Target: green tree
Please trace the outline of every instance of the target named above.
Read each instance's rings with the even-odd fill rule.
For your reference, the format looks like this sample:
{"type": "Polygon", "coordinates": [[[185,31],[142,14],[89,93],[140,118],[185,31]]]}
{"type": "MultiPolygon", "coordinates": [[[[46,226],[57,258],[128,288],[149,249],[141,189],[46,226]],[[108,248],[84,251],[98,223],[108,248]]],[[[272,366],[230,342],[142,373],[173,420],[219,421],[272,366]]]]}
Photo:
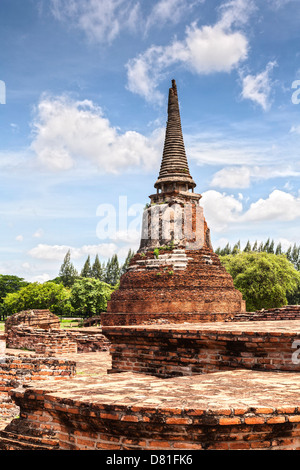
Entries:
{"type": "Polygon", "coordinates": [[[48,309],[53,313],[63,315],[68,315],[72,313],[72,308],[70,302],[70,290],[62,285],[54,282],[47,282],[42,284],[36,283],[31,283],[19,290],[18,292],[7,294],[3,302],[4,309],[8,315],[21,311],[31,309],[48,309]]]}
{"type": "Polygon", "coordinates": [[[135,254],[135,252],[134,251],[130,249],[128,252],[127,256],[124,263],[121,268],[120,271],[120,276],[122,276],[127,270],[129,265],[132,258],[135,254]]]}
{"type": "Polygon", "coordinates": [[[251,244],[249,240],[248,241],[244,249],[244,252],[250,252],[251,250],[251,244]]]}
{"type": "Polygon", "coordinates": [[[94,278],[82,278],[77,280],[76,280],[71,290],[71,304],[76,314],[83,317],[87,317],[99,314],[107,309],[107,302],[110,298],[111,294],[114,290],[113,286],[94,278]]]}
{"type": "Polygon", "coordinates": [[[100,262],[99,257],[100,256],[96,255],[95,260],[92,267],[92,277],[102,281],[104,276],[104,271],[103,267],[100,262]]]}
{"type": "Polygon", "coordinates": [[[71,254],[69,249],[67,253],[65,256],[63,264],[61,266],[59,274],[59,279],[60,277],[61,281],[65,287],[71,287],[74,283],[75,279],[79,276],[76,270],[71,262],[71,254]]]}
{"type": "Polygon", "coordinates": [[[24,279],[13,275],[0,275],[0,320],[2,317],[4,321],[6,316],[6,312],[4,307],[3,306],[3,301],[7,294],[12,293],[18,292],[21,288],[27,286],[28,282],[24,281],[24,279]]]}
{"type": "Polygon", "coordinates": [[[108,284],[115,286],[118,282],[120,278],[120,268],[118,259],[117,254],[113,255],[111,259],[108,260],[105,271],[105,276],[104,281],[108,284]]]}
{"type": "Polygon", "coordinates": [[[90,255],[89,255],[85,263],[81,272],[81,277],[89,278],[92,277],[92,270],[90,260],[90,255]]]}
{"type": "Polygon", "coordinates": [[[277,255],[270,253],[261,252],[257,253],[253,252],[243,252],[236,255],[228,255],[219,258],[228,272],[232,275],[235,287],[240,290],[246,303],[248,311],[253,311],[265,308],[271,308],[283,306],[288,303],[287,297],[295,292],[298,288],[300,281],[300,274],[288,260],[285,255],[277,255]]]}

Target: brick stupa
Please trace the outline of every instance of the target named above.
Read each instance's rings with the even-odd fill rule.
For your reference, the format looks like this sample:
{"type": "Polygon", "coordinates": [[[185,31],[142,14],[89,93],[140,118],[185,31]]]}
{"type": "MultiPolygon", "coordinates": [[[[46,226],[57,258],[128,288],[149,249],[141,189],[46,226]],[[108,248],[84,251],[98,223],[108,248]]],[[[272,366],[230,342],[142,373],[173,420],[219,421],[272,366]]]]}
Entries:
{"type": "Polygon", "coordinates": [[[205,220],[200,202],[201,195],[194,192],[196,185],[190,173],[184,144],[176,84],[174,79],[169,91],[168,116],[163,154],[159,177],[155,183],[156,193],[150,196],[150,202],[144,210],[142,231],[140,247],[137,253],[132,259],[127,272],[121,277],[119,289],[113,293],[108,305],[107,313],[102,314],[102,326],[123,325],[136,325],[149,322],[164,321],[175,323],[187,322],[218,321],[232,318],[237,314],[245,311],[245,303],[240,292],[234,287],[233,280],[221,264],[218,256],[213,250],[210,239],[210,231],[205,220]]]}

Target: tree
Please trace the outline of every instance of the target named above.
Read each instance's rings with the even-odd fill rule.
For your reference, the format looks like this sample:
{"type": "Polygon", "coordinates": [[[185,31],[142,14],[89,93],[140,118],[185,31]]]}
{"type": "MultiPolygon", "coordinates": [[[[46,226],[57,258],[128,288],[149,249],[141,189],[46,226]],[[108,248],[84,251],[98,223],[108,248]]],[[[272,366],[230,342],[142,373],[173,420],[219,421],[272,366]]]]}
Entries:
{"type": "Polygon", "coordinates": [[[99,257],[100,256],[96,255],[94,263],[92,267],[92,277],[97,279],[99,280],[103,280],[104,275],[104,271],[103,267],[100,262],[99,257]]]}
{"type": "Polygon", "coordinates": [[[87,259],[81,272],[81,277],[89,278],[92,277],[92,270],[90,260],[90,254],[87,259]]]}
{"type": "Polygon", "coordinates": [[[105,271],[105,277],[104,279],[106,283],[111,285],[114,286],[118,283],[120,276],[120,268],[118,259],[117,254],[113,255],[111,259],[108,260],[105,271]]]}
{"type": "Polygon", "coordinates": [[[3,302],[3,307],[8,315],[16,313],[20,311],[31,309],[48,309],[53,313],[63,315],[68,315],[72,313],[72,308],[70,302],[70,290],[62,285],[52,282],[47,282],[42,284],[36,283],[31,283],[21,289],[17,292],[7,294],[3,302]]]}
{"type": "Polygon", "coordinates": [[[0,275],[0,319],[2,316],[4,320],[5,319],[6,313],[5,314],[5,309],[3,307],[3,301],[7,294],[12,293],[18,292],[21,288],[27,286],[28,282],[24,281],[24,279],[13,275],[0,275]]]}
{"type": "Polygon", "coordinates": [[[131,260],[134,255],[135,254],[133,250],[129,249],[127,256],[124,263],[121,268],[120,271],[120,276],[124,274],[127,270],[131,260]]]}
{"type": "Polygon", "coordinates": [[[113,286],[94,278],[82,278],[75,281],[71,291],[71,304],[76,314],[83,317],[87,317],[99,314],[107,309],[107,302],[110,298],[111,294],[114,290],[113,286]]]}
{"type": "Polygon", "coordinates": [[[61,281],[65,287],[71,287],[74,283],[75,279],[79,276],[76,270],[71,262],[71,254],[69,249],[68,251],[61,266],[59,274],[61,281]]]}
{"type": "Polygon", "coordinates": [[[288,303],[287,297],[298,290],[300,283],[300,274],[288,260],[285,255],[278,255],[262,252],[258,253],[250,252],[243,252],[236,255],[230,255],[219,257],[222,263],[233,278],[235,287],[240,290],[246,303],[248,312],[266,308],[280,307],[288,303]]]}
{"type": "Polygon", "coordinates": [[[251,250],[251,244],[249,240],[248,241],[244,249],[244,252],[250,252],[251,250]]]}

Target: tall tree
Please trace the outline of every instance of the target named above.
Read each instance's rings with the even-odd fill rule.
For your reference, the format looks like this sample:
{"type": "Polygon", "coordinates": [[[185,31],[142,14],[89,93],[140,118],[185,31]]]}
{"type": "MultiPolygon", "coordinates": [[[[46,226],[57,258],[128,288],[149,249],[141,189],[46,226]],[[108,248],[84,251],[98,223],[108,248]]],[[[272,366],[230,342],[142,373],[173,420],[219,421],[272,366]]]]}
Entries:
{"type": "Polygon", "coordinates": [[[90,259],[90,255],[88,255],[88,257],[85,263],[81,272],[81,277],[88,278],[92,277],[92,271],[90,259]]]}
{"type": "Polygon", "coordinates": [[[131,260],[135,253],[133,250],[129,249],[127,256],[124,263],[121,268],[120,271],[120,276],[124,274],[127,270],[131,260]]]}
{"type": "Polygon", "coordinates": [[[251,250],[251,244],[249,240],[248,241],[244,249],[244,252],[250,252],[251,250]]]}
{"type": "Polygon", "coordinates": [[[119,264],[118,257],[115,253],[115,255],[113,255],[111,259],[108,260],[105,271],[105,282],[110,285],[114,286],[118,283],[120,276],[120,268],[119,264]]]}
{"type": "Polygon", "coordinates": [[[100,262],[98,254],[97,254],[95,258],[95,260],[92,267],[92,277],[94,278],[102,281],[104,276],[104,271],[103,267],[100,262]]]}
{"type": "Polygon", "coordinates": [[[65,256],[63,264],[62,264],[60,269],[59,276],[62,282],[65,287],[71,287],[74,283],[77,277],[78,277],[78,273],[71,262],[71,254],[69,249],[67,253],[65,256]]]}

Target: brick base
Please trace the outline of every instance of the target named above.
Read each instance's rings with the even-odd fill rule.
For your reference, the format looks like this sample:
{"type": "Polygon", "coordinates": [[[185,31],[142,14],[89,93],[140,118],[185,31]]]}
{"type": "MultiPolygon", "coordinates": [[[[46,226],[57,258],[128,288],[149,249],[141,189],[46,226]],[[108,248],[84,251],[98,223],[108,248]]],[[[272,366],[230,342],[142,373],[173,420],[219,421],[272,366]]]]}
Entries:
{"type": "Polygon", "coordinates": [[[189,375],[240,368],[270,371],[300,371],[300,365],[297,350],[300,344],[300,321],[254,322],[236,323],[232,322],[224,323],[182,324],[156,325],[129,327],[105,327],[104,332],[112,344],[110,351],[112,356],[112,372],[137,372],[162,377],[169,377],[183,375],[189,375]]]}
{"type": "MultiPolygon", "coordinates": [[[[101,381],[91,378],[75,379],[65,382],[63,390],[58,383],[37,384],[26,389],[13,390],[12,396],[20,408],[20,419],[13,421],[5,430],[5,445],[14,448],[13,438],[9,445],[9,435],[20,435],[19,443],[37,434],[40,440],[50,438],[60,450],[193,450],[236,450],[265,449],[300,450],[300,401],[298,392],[300,385],[300,374],[267,373],[242,370],[166,380],[137,374],[121,374],[101,378],[101,381]]],[[[4,445],[0,435],[0,447],[4,445]]]]}

